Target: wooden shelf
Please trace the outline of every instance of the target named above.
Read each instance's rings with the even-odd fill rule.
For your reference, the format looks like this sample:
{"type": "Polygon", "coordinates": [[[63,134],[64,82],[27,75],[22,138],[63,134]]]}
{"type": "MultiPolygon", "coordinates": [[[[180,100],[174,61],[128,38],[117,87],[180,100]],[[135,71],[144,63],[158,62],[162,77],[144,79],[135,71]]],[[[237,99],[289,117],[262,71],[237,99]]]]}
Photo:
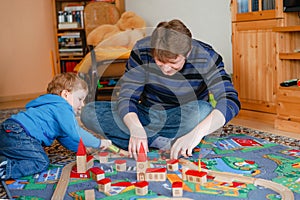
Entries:
{"type": "Polygon", "coordinates": [[[275,32],[299,32],[300,30],[300,26],[287,26],[285,27],[274,27],[273,30],[275,32]]]}
{"type": "Polygon", "coordinates": [[[236,21],[239,22],[246,21],[250,21],[263,20],[274,19],[276,18],[276,14],[275,10],[263,10],[265,11],[248,12],[244,13],[240,13],[236,14],[236,21]]]}
{"type": "Polygon", "coordinates": [[[300,60],[300,53],[279,53],[279,58],[285,60],[300,60]]]}
{"type": "Polygon", "coordinates": [[[105,91],[106,90],[107,91],[118,90],[121,88],[118,86],[104,86],[106,87],[99,88],[98,91],[105,91]]]}
{"type": "Polygon", "coordinates": [[[70,56],[72,57],[61,57],[60,60],[63,61],[72,61],[70,60],[79,61],[83,59],[82,55],[81,57],[74,57],[70,56]]]}
{"type": "Polygon", "coordinates": [[[280,85],[279,90],[285,90],[289,91],[287,90],[292,91],[300,91],[300,87],[296,86],[283,87],[281,86],[280,85]]]}

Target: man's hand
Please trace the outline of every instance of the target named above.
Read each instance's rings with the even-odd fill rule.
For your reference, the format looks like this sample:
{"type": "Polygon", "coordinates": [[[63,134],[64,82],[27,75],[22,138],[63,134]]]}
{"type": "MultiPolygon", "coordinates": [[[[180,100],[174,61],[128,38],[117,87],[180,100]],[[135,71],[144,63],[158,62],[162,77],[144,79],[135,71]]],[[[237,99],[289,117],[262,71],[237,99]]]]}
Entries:
{"type": "Polygon", "coordinates": [[[137,159],[137,153],[139,152],[140,144],[142,143],[146,152],[148,152],[148,148],[147,135],[144,128],[140,122],[136,113],[131,112],[127,114],[126,114],[123,119],[130,132],[130,138],[128,148],[128,150],[130,157],[135,157],[133,158],[137,159]]]}
{"type": "Polygon", "coordinates": [[[205,136],[211,133],[221,127],[225,124],[225,118],[222,113],[218,110],[215,109],[201,122],[189,133],[177,139],[177,140],[173,145],[171,149],[171,153],[170,157],[173,158],[177,159],[178,156],[181,155],[185,157],[192,156],[192,150],[197,146],[204,136],[205,136]]]}
{"type": "Polygon", "coordinates": [[[203,137],[198,133],[192,131],[192,132],[189,133],[177,139],[175,143],[172,146],[170,155],[171,159],[177,159],[180,154],[186,158],[190,156],[192,156],[192,151],[199,143],[202,139],[203,137]]]}
{"type": "Polygon", "coordinates": [[[145,131],[143,127],[139,128],[138,128],[131,130],[130,134],[130,138],[129,143],[128,150],[130,157],[134,157],[135,161],[137,159],[137,155],[139,151],[140,147],[140,146],[142,143],[146,153],[147,151],[148,153],[148,147],[147,136],[145,131]]]}

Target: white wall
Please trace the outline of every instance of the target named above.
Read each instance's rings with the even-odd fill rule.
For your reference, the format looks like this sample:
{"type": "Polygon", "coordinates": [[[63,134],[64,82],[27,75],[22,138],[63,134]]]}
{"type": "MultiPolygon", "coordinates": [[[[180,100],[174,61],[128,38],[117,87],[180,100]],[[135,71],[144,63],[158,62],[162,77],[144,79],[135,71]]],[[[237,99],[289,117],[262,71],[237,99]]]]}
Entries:
{"type": "Polygon", "coordinates": [[[227,72],[232,73],[232,56],[231,33],[231,23],[230,0],[125,0],[126,10],[135,12],[146,20],[147,26],[155,27],[160,21],[167,21],[176,18],[182,20],[192,32],[194,38],[198,39],[213,46],[213,47],[223,58],[227,72]]]}

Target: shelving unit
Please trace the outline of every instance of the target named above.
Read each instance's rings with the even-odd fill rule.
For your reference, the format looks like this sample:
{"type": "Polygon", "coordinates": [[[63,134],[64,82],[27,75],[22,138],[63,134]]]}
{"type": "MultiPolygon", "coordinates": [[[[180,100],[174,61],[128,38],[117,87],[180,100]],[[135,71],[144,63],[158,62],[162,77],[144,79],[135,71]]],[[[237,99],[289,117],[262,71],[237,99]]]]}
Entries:
{"type": "MultiPolygon", "coordinates": [[[[84,10],[85,6],[94,1],[90,0],[52,0],[53,11],[54,31],[55,40],[56,48],[56,73],[59,73],[69,71],[73,71],[74,67],[80,62],[89,51],[89,49],[86,43],[86,33],[84,19],[84,10]]],[[[114,4],[122,14],[125,8],[124,0],[113,0],[108,2],[114,4]]]]}
{"type": "MultiPolygon", "coordinates": [[[[300,55],[299,51],[300,45],[300,20],[298,16],[297,18],[298,13],[285,13],[284,18],[282,25],[273,29],[273,31],[277,33],[277,46],[278,50],[277,63],[277,74],[278,84],[283,81],[291,79],[296,78],[300,79],[300,55]]],[[[283,87],[279,86],[277,94],[277,116],[275,120],[275,128],[286,131],[300,132],[300,87],[295,86],[287,87],[283,87]]]]}
{"type": "Polygon", "coordinates": [[[296,86],[290,87],[281,87],[280,83],[284,81],[300,77],[300,20],[297,13],[287,13],[283,12],[283,4],[281,0],[231,0],[232,24],[233,62],[233,82],[239,94],[243,109],[273,114],[275,115],[274,127],[280,130],[300,133],[300,88],[296,86]],[[266,1],[273,6],[264,9],[266,1]],[[257,3],[257,7],[253,10],[253,3],[257,3]],[[242,7],[247,7],[242,9],[240,3],[243,3],[242,7]]]}
{"type": "Polygon", "coordinates": [[[84,1],[80,0],[53,0],[53,9],[54,27],[56,46],[56,72],[58,73],[70,71],[73,71],[74,67],[79,63],[88,51],[86,43],[86,35],[85,35],[83,10],[85,5],[91,1],[89,0],[84,1]]]}

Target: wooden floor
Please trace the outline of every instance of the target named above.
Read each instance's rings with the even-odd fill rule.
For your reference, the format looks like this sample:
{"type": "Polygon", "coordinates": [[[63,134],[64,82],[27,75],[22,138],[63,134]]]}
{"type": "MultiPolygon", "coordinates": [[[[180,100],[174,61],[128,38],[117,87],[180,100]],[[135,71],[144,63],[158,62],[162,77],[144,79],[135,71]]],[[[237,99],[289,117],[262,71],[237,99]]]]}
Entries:
{"type": "MultiPolygon", "coordinates": [[[[274,128],[274,120],[276,116],[275,115],[257,112],[245,110],[241,110],[239,114],[232,120],[229,123],[246,127],[271,133],[283,136],[292,137],[290,138],[300,139],[300,131],[299,133],[287,132],[278,130],[274,128]]],[[[1,102],[0,105],[0,109],[17,108],[24,108],[26,103],[30,100],[17,100],[19,101],[4,102],[6,103],[1,102]]]]}
{"type": "Polygon", "coordinates": [[[300,139],[300,129],[298,133],[282,131],[279,130],[274,128],[274,122],[276,115],[274,114],[270,114],[245,110],[241,110],[237,116],[229,122],[229,123],[255,129],[283,136],[292,137],[290,138],[300,139]]]}

